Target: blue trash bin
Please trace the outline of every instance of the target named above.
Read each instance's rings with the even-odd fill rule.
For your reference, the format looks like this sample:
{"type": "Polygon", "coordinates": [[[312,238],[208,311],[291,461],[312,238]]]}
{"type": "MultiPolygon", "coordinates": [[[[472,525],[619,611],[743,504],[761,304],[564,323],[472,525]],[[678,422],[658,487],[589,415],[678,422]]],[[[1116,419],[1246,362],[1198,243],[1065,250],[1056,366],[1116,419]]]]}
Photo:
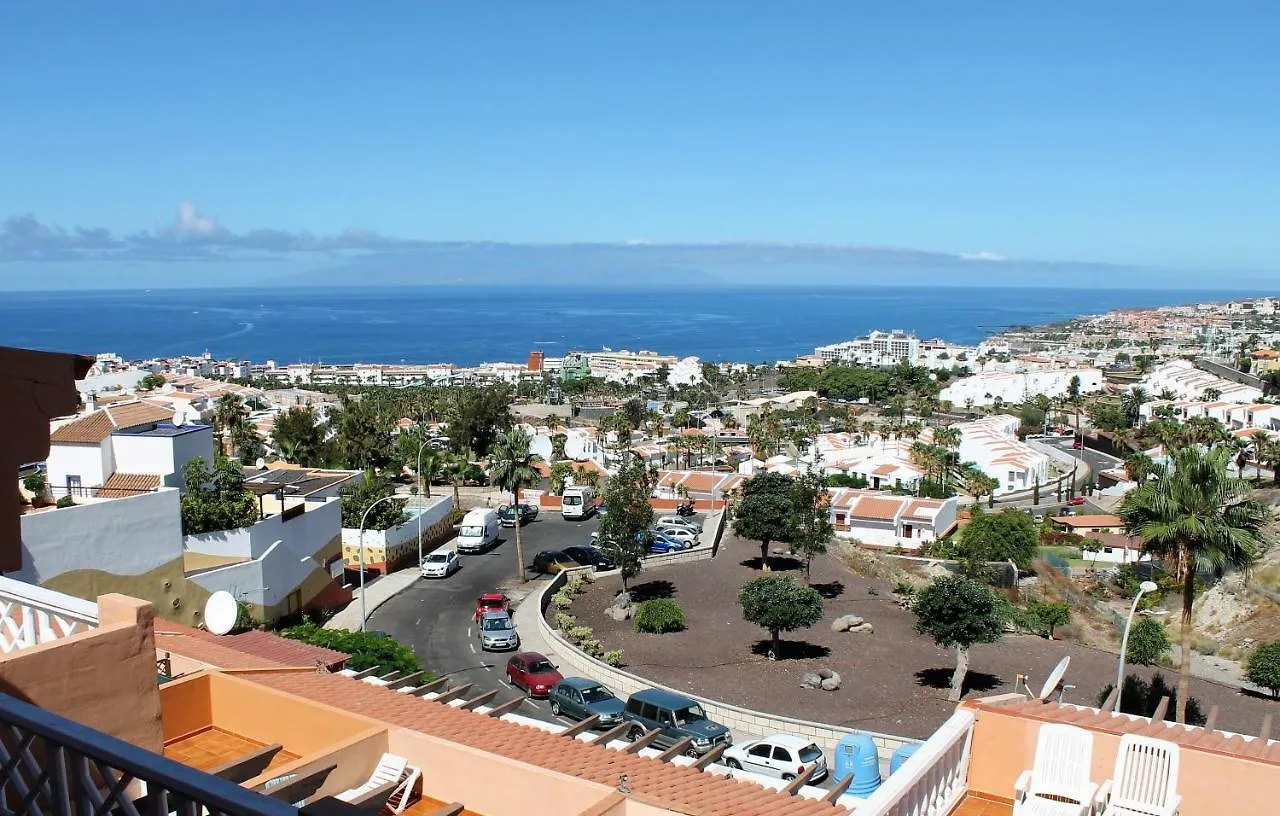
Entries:
{"type": "Polygon", "coordinates": [[[890,774],[896,773],[899,768],[920,748],[919,744],[907,744],[899,747],[892,755],[890,765],[890,774]]]}
{"type": "Polygon", "coordinates": [[[864,798],[877,790],[881,783],[878,752],[870,735],[858,733],[842,737],[836,745],[834,771],[834,778],[838,783],[852,774],[853,780],[847,790],[848,794],[864,798]]]}

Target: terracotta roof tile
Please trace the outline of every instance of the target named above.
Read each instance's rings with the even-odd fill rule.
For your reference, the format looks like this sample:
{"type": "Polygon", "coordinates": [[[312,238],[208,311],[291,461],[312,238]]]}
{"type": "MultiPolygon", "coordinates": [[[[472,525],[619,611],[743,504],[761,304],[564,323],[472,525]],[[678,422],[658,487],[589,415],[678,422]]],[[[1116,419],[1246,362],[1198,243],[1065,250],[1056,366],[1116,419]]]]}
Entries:
{"type": "Polygon", "coordinates": [[[53,443],[99,444],[115,430],[172,420],[173,410],[135,401],[106,407],[88,414],[54,430],[49,437],[53,443]]]}
{"type": "Polygon", "coordinates": [[[229,669],[248,668],[312,667],[319,661],[331,669],[342,666],[350,656],[342,652],[314,646],[268,633],[254,630],[232,635],[219,636],[206,631],[170,621],[158,619],[155,623],[157,647],[161,647],[161,637],[166,638],[164,648],[211,665],[229,669]],[[216,662],[220,659],[230,661],[233,665],[216,662]]]}
{"type": "Polygon", "coordinates": [[[161,477],[150,474],[133,474],[117,472],[109,477],[98,492],[98,498],[122,498],[153,490],[159,486],[161,477]]]}
{"type": "Polygon", "coordinates": [[[228,669],[282,668],[279,663],[220,643],[189,635],[162,631],[158,625],[155,634],[155,644],[158,651],[171,652],[217,668],[228,669]]]}
{"type": "Polygon", "coordinates": [[[330,669],[339,668],[350,658],[348,654],[335,650],[320,647],[261,631],[254,630],[227,636],[223,638],[231,647],[253,655],[269,659],[286,666],[314,666],[318,661],[330,669]]]}
{"type": "Polygon", "coordinates": [[[848,812],[843,808],[821,803],[815,809],[813,800],[786,796],[754,784],[721,777],[635,755],[625,754],[523,725],[492,718],[330,674],[308,672],[243,674],[247,680],[397,726],[425,733],[542,768],[613,787],[621,773],[627,773],[630,786],[637,796],[663,803],[673,809],[710,816],[740,816],[744,814],[769,814],[773,816],[836,816],[848,812]]]}
{"type": "Polygon", "coordinates": [[[850,515],[854,517],[887,521],[896,519],[901,511],[904,503],[902,500],[890,498],[873,498],[864,496],[851,508],[850,515]]]}

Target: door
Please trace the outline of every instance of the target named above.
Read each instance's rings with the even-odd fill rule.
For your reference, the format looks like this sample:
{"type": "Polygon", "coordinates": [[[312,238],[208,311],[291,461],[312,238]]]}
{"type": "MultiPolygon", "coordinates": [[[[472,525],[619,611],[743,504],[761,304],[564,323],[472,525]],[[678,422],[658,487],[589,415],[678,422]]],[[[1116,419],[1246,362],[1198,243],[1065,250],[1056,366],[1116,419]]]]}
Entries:
{"type": "Polygon", "coordinates": [[[773,746],[767,743],[763,743],[754,746],[748,750],[747,755],[748,769],[757,772],[773,776],[778,774],[772,769],[772,754],[773,746]]]}
{"type": "Polygon", "coordinates": [[[773,765],[773,770],[776,775],[781,775],[790,773],[794,773],[796,764],[788,749],[781,746],[774,746],[772,759],[773,765]]]}
{"type": "Polygon", "coordinates": [[[561,692],[563,696],[561,704],[563,709],[569,714],[576,719],[581,719],[586,717],[587,713],[583,704],[581,692],[577,689],[561,686],[561,692]]]}
{"type": "Polygon", "coordinates": [[[525,683],[523,662],[518,658],[512,658],[508,663],[508,679],[512,684],[523,688],[525,683]]]}

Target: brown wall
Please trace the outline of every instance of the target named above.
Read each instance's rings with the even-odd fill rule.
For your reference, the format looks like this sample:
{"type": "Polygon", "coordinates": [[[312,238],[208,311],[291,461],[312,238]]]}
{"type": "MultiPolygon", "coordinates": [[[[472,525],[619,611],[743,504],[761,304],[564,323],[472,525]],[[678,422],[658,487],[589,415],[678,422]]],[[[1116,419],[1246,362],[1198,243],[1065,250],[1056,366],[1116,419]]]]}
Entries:
{"type": "Polygon", "coordinates": [[[103,594],[114,593],[142,599],[154,604],[158,617],[197,627],[201,623],[200,615],[210,594],[207,590],[185,577],[183,559],[179,558],[139,575],[119,575],[95,569],[83,569],[66,572],[43,582],[44,587],[80,598],[93,599],[103,594]],[[173,604],[175,599],[179,601],[177,608],[173,604]]]}
{"type": "Polygon", "coordinates": [[[166,683],[159,690],[162,708],[163,739],[166,744],[209,727],[213,724],[209,676],[205,674],[196,674],[166,683]]]}
{"type": "Polygon", "coordinates": [[[319,707],[303,698],[282,693],[230,675],[211,673],[209,690],[213,719],[218,727],[266,744],[281,743],[286,750],[301,757],[323,750],[333,744],[369,730],[371,722],[364,718],[347,715],[332,709],[319,707]]]}
{"type": "MultiPolygon", "coordinates": [[[[1181,809],[1182,816],[1207,816],[1224,812],[1224,793],[1230,796],[1229,813],[1259,814],[1276,812],[1276,792],[1280,790],[1280,765],[1242,757],[1183,746],[1180,752],[1180,767],[1177,791],[1183,798],[1181,809]]],[[[968,783],[970,790],[1006,799],[1012,799],[1016,779],[1022,771],[1032,768],[1040,720],[984,709],[975,711],[977,718],[973,739],[968,783]]],[[[1092,781],[1099,785],[1112,776],[1120,739],[1118,734],[1094,731],[1092,781]]]]}
{"type": "Polygon", "coordinates": [[[154,609],[149,603],[118,595],[105,595],[99,598],[99,628],[0,656],[0,691],[148,750],[161,751],[163,743],[160,697],[157,686],[156,656],[153,632],[154,609]]]}

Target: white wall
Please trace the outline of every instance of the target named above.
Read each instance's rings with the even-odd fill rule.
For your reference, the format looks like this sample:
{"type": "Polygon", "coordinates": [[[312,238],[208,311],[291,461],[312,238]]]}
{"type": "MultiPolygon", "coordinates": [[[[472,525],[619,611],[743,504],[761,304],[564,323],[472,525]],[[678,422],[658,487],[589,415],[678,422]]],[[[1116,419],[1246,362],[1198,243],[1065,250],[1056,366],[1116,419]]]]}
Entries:
{"type": "Polygon", "coordinates": [[[23,568],[9,577],[38,584],[70,571],[93,568],[119,575],[140,575],[178,558],[182,555],[182,543],[179,494],[177,490],[163,488],[156,492],[28,514],[21,517],[23,544],[23,568]]]}
{"type": "Polygon", "coordinates": [[[324,545],[339,535],[341,520],[340,499],[330,499],[323,502],[306,502],[306,512],[285,522],[279,513],[259,521],[250,527],[186,536],[183,541],[183,548],[192,552],[225,557],[262,558],[279,542],[285,542],[289,549],[300,553],[299,557],[310,556],[322,549],[324,545]]]}
{"type": "Polygon", "coordinates": [[[114,469],[110,445],[105,442],[101,444],[78,444],[52,443],[47,461],[47,472],[48,484],[52,489],[66,488],[68,475],[80,476],[80,484],[85,487],[101,485],[114,469]]]}
{"type": "MultiPolygon", "coordinates": [[[[417,538],[419,527],[418,518],[411,518],[409,522],[384,530],[365,530],[365,547],[384,546],[395,546],[417,538]]],[[[421,509],[421,528],[424,532],[447,516],[453,508],[453,501],[451,493],[422,500],[433,502],[421,509]]],[[[355,528],[342,528],[342,541],[344,548],[348,545],[359,546],[360,540],[360,530],[355,528]]]]}

